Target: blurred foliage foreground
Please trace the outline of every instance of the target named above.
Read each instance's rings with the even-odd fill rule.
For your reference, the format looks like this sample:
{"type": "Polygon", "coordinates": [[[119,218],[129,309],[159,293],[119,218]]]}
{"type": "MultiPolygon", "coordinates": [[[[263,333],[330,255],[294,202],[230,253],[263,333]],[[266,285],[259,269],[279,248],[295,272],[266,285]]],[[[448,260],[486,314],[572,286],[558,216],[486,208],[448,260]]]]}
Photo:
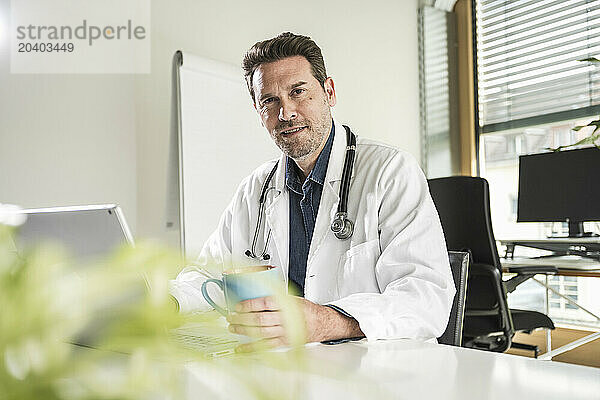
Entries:
{"type": "MultiPolygon", "coordinates": [[[[205,369],[246,398],[298,398],[296,371],[307,369],[300,337],[296,349],[286,352],[264,352],[215,360],[210,360],[197,351],[186,350],[170,337],[169,330],[188,322],[200,322],[222,326],[214,314],[182,315],[176,312],[168,294],[168,282],[184,264],[175,251],[161,248],[155,244],[123,248],[107,260],[97,261],[89,265],[76,265],[59,248],[48,246],[31,249],[25,254],[17,254],[12,239],[15,228],[0,224],[0,399],[117,399],[160,398],[177,399],[190,396],[186,366],[188,362],[205,369]],[[248,371],[255,369],[258,362],[274,373],[258,382],[248,371]],[[291,382],[278,389],[274,377],[278,374],[292,376],[291,382]],[[82,335],[94,344],[92,349],[73,345],[82,335]]],[[[214,398],[207,392],[191,394],[193,398],[214,398]]],[[[220,397],[231,398],[228,394],[218,390],[220,397]]]]}

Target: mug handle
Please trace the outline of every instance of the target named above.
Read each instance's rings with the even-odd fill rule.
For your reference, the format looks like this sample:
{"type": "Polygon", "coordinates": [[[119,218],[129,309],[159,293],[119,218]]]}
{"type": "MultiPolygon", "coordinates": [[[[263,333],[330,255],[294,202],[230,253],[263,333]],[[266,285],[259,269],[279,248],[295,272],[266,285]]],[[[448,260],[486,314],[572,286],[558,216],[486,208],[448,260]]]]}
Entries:
{"type": "Polygon", "coordinates": [[[217,284],[220,288],[220,289],[224,291],[224,285],[222,281],[217,279],[209,279],[202,283],[201,290],[202,294],[206,301],[217,311],[224,316],[227,316],[228,314],[226,310],[216,304],[210,297],[207,291],[206,285],[211,282],[217,284]]]}

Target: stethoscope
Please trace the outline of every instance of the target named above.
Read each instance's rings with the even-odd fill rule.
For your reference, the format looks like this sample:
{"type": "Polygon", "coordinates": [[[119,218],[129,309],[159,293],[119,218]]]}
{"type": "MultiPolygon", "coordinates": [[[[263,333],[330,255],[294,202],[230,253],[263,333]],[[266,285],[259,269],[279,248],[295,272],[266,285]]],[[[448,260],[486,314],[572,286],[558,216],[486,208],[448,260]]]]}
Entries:
{"type": "MultiPolygon", "coordinates": [[[[337,210],[331,224],[331,229],[337,239],[346,240],[352,236],[354,228],[354,224],[348,217],[347,209],[351,175],[352,173],[356,148],[356,136],[353,134],[348,126],[343,125],[346,131],[347,141],[346,152],[339,195],[340,199],[337,210]]],[[[256,252],[256,248],[259,234],[265,210],[267,194],[273,187],[269,188],[269,184],[276,171],[278,166],[278,162],[276,162],[262,186],[259,201],[259,212],[251,249],[246,250],[245,255],[251,258],[265,260],[269,260],[270,256],[267,252],[268,247],[271,237],[271,230],[269,229],[263,250],[258,256],[256,252]]]]}

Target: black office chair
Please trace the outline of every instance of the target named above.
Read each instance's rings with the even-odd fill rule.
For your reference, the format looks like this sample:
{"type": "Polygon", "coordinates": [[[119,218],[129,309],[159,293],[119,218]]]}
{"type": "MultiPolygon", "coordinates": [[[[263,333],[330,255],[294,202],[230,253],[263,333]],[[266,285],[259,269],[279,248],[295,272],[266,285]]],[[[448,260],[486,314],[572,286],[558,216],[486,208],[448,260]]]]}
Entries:
{"type": "Polygon", "coordinates": [[[430,192],[439,214],[449,250],[470,251],[472,257],[468,280],[464,326],[463,331],[463,346],[499,352],[503,352],[512,347],[534,351],[536,358],[540,349],[535,346],[511,342],[516,330],[528,333],[537,328],[555,329],[551,319],[543,313],[525,310],[509,309],[505,294],[514,291],[519,284],[539,273],[548,274],[557,274],[556,268],[543,266],[519,267],[511,267],[508,271],[518,274],[506,282],[502,281],[502,269],[492,228],[489,200],[489,188],[486,180],[478,177],[455,176],[428,180],[430,192]]]}
{"type": "Polygon", "coordinates": [[[468,252],[460,252],[448,251],[449,260],[454,282],[456,288],[456,292],[451,310],[447,327],[444,333],[438,339],[438,343],[456,346],[461,346],[462,342],[462,337],[465,305],[467,281],[470,257],[468,252]]]}

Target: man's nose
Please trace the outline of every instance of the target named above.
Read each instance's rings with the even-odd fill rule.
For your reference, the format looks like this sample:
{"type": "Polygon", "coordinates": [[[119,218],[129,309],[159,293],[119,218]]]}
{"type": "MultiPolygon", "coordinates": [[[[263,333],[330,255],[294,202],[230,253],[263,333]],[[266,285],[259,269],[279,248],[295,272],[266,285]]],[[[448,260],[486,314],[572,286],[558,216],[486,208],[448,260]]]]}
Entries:
{"type": "Polygon", "coordinates": [[[287,100],[286,102],[285,100],[280,102],[279,119],[281,121],[287,121],[295,119],[297,117],[297,113],[296,108],[294,102],[287,100]]]}

